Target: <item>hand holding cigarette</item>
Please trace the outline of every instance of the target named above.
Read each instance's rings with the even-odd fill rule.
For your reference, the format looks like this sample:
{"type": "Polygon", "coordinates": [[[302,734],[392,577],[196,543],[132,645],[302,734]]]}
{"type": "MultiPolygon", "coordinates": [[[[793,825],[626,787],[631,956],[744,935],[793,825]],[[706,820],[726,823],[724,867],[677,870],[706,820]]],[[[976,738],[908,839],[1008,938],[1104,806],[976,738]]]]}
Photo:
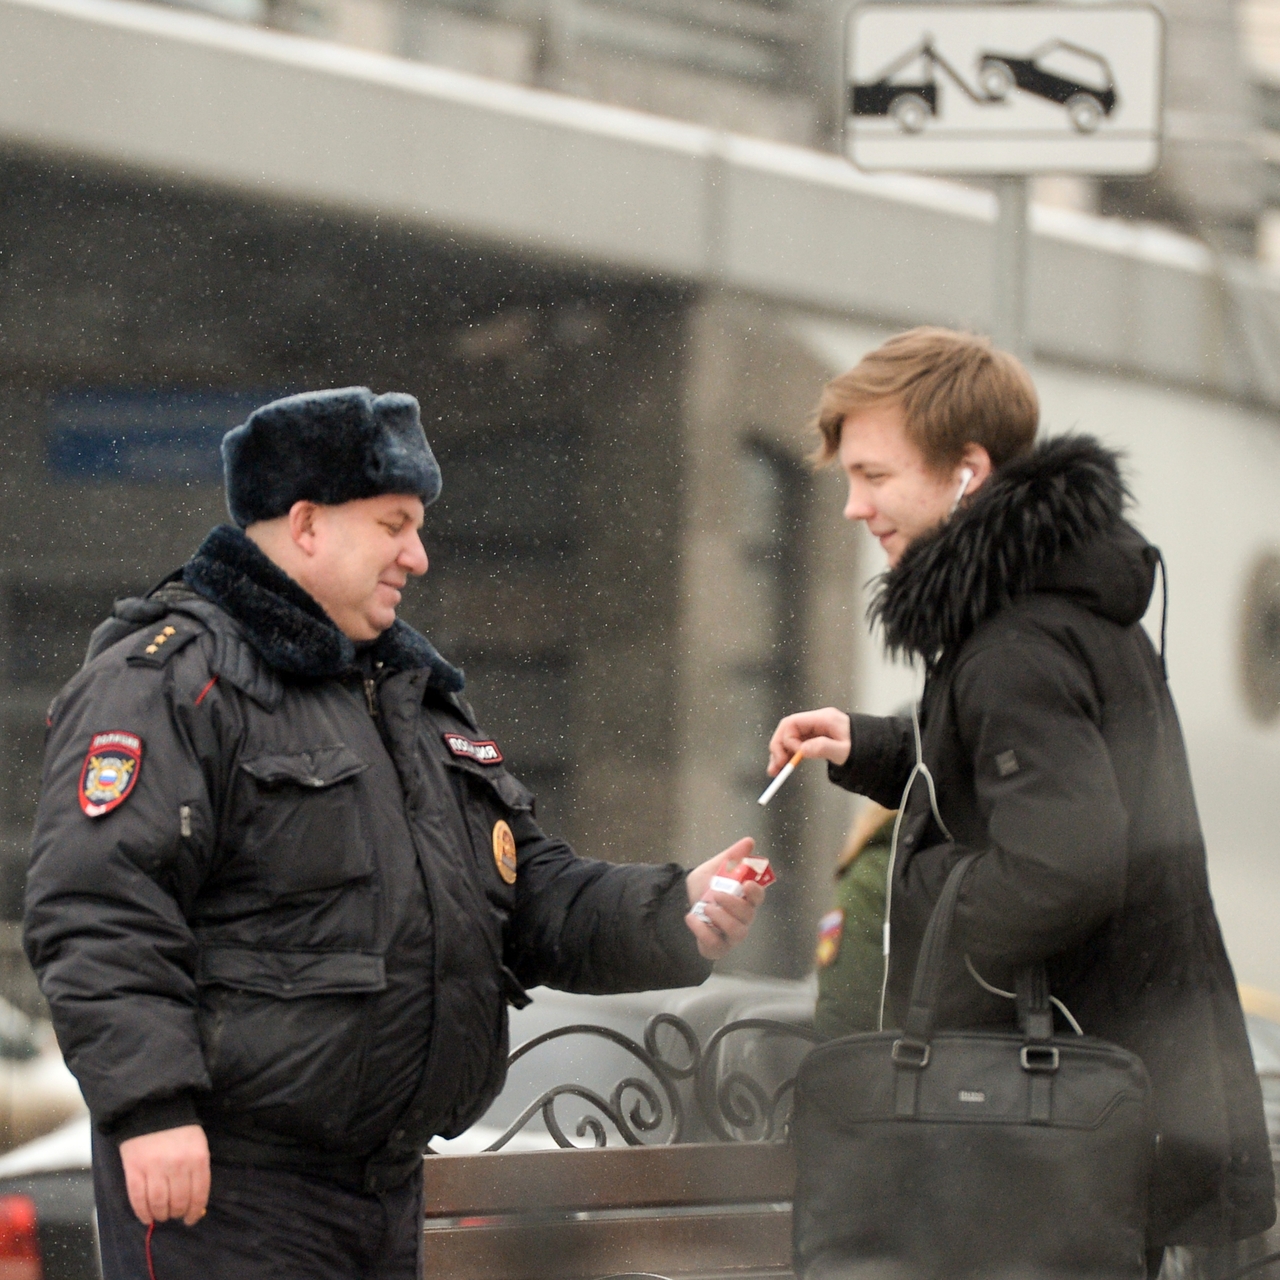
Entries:
{"type": "Polygon", "coordinates": [[[847,761],[851,748],[851,722],[848,714],[836,708],[829,707],[790,715],[780,721],[769,743],[769,762],[767,773],[774,778],[798,756],[802,759],[823,759],[840,766],[847,761]]]}
{"type": "MultiPolygon", "coordinates": [[[[709,959],[720,959],[745,939],[757,909],[764,900],[764,884],[773,877],[770,872],[764,882],[738,879],[736,869],[753,854],[754,840],[745,837],[687,874],[686,884],[691,910],[685,917],[686,923],[695,936],[700,954],[709,959]],[[713,881],[716,877],[733,878],[735,890],[727,892],[714,886],[713,881]]],[[[767,871],[766,860],[750,860],[763,863],[767,871]]]]}

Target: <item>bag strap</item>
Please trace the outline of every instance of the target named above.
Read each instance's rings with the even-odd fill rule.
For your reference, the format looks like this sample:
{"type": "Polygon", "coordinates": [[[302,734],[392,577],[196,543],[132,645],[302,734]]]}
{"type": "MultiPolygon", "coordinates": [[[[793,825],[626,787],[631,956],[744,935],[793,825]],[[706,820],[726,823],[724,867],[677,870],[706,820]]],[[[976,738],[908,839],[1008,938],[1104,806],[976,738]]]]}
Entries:
{"type": "Polygon", "coordinates": [[[978,857],[977,853],[969,853],[960,859],[951,870],[929,920],[917,962],[908,1012],[904,1023],[902,1040],[926,1050],[932,1033],[938,1002],[955,909],[963,880],[978,857]]]}
{"type": "MultiPolygon", "coordinates": [[[[920,1048],[926,1047],[932,1035],[955,910],[963,880],[979,855],[970,852],[960,859],[951,870],[929,920],[918,957],[909,1007],[903,1029],[903,1039],[920,1048]]],[[[1053,1039],[1053,1018],[1047,972],[1044,962],[1036,962],[1020,968],[1015,975],[1018,1022],[1029,1043],[1044,1043],[1053,1039]]]]}
{"type": "Polygon", "coordinates": [[[1015,976],[1015,984],[1018,1022],[1029,1043],[1041,1043],[1050,1041],[1053,1037],[1053,1014],[1046,968],[1043,962],[1036,962],[1019,969],[1015,976]]]}
{"type": "Polygon", "coordinates": [[[970,852],[961,858],[952,869],[930,917],[917,961],[910,1002],[902,1033],[891,1047],[891,1059],[895,1068],[895,1115],[902,1120],[916,1116],[920,1074],[929,1062],[931,1037],[940,993],[942,977],[955,909],[962,882],[978,855],[970,852]]]}
{"type": "Polygon", "coordinates": [[[1046,967],[1042,961],[1019,968],[1015,976],[1015,984],[1018,1018],[1025,1040],[1020,1059],[1028,1080],[1028,1119],[1034,1123],[1050,1124],[1052,1113],[1053,1080],[1059,1065],[1059,1051],[1053,1043],[1053,1016],[1046,967]]]}

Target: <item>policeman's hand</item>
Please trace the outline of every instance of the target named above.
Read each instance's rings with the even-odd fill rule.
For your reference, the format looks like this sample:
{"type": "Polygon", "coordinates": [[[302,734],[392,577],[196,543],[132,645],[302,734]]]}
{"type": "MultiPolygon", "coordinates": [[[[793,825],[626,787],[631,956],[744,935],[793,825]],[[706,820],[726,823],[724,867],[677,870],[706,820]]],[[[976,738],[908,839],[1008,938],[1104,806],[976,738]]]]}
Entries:
{"type": "Polygon", "coordinates": [[[139,1220],[146,1224],[180,1218],[190,1227],[205,1215],[210,1187],[210,1160],[205,1132],[199,1124],[190,1124],[129,1138],[119,1144],[130,1204],[139,1220]]]}
{"type": "Polygon", "coordinates": [[[807,759],[820,758],[841,766],[847,761],[851,748],[851,722],[848,714],[835,708],[829,707],[790,715],[780,721],[769,743],[770,758],[767,771],[770,776],[776,775],[798,750],[807,759]]]}
{"type": "MultiPolygon", "coordinates": [[[[686,923],[695,936],[699,952],[707,959],[720,959],[745,939],[757,909],[764,900],[765,891],[758,883],[743,884],[744,896],[740,898],[721,892],[712,893],[705,903],[708,921],[689,913],[685,917],[686,923]]],[[[743,838],[718,855],[687,873],[686,883],[690,906],[705,898],[712,876],[719,874],[722,868],[750,855],[754,847],[754,839],[743,838]]]]}

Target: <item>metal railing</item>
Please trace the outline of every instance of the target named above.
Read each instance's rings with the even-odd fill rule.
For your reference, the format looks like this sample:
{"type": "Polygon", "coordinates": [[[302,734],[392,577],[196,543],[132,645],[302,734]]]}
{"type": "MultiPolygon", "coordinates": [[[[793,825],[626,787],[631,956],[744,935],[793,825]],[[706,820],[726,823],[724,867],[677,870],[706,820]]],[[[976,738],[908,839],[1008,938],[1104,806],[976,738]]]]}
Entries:
{"type": "Polygon", "coordinates": [[[565,1082],[541,1091],[485,1150],[498,1152],[539,1116],[558,1147],[575,1148],[555,1108],[561,1099],[572,1098],[589,1108],[572,1125],[575,1136],[599,1148],[609,1145],[609,1125],[627,1146],[672,1144],[709,1137],[721,1141],[776,1141],[784,1137],[790,1117],[795,1077],[793,1071],[778,1079],[762,1078],[741,1066],[725,1066],[724,1050],[735,1038],[744,1036],[785,1038],[811,1045],[822,1039],[811,1027],[763,1018],[746,1018],[730,1022],[713,1031],[704,1047],[692,1027],[676,1015],[658,1012],[646,1022],[642,1044],[612,1028],[591,1024],[575,1024],[548,1030],[515,1049],[507,1060],[509,1068],[543,1047],[577,1037],[602,1039],[624,1050],[646,1074],[627,1073],[616,1082],[608,1096],[581,1083],[565,1082]],[[662,1045],[663,1031],[671,1032],[662,1045]]]}

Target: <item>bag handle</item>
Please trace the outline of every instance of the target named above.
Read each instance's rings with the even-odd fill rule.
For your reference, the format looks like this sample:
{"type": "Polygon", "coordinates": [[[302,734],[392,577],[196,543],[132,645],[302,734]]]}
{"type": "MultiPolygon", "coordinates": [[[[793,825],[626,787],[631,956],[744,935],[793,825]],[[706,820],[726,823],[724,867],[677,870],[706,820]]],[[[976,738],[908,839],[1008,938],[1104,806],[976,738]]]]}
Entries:
{"type": "MultiPolygon", "coordinates": [[[[945,957],[948,949],[955,909],[963,880],[979,855],[975,852],[962,857],[951,870],[929,920],[917,962],[908,1012],[899,1044],[905,1044],[907,1051],[921,1052],[926,1060],[939,1000],[945,957]]],[[[899,1061],[899,1052],[895,1044],[895,1061],[899,1061]]]]}
{"type": "MultiPolygon", "coordinates": [[[[894,1050],[894,1061],[905,1066],[923,1066],[928,1056],[928,1046],[933,1032],[945,963],[955,911],[963,881],[979,854],[969,853],[957,861],[948,876],[928,923],[917,962],[910,1002],[901,1037],[894,1050]]],[[[1016,997],[1019,1023],[1029,1043],[1042,1044],[1053,1039],[1053,1019],[1046,967],[1042,961],[1024,966],[1016,973],[1016,997]]]]}
{"type": "MultiPolygon", "coordinates": [[[[931,1039],[939,1001],[946,955],[960,889],[979,854],[969,853],[959,859],[949,874],[929,920],[917,962],[910,1003],[901,1036],[892,1043],[891,1058],[895,1068],[894,1112],[902,1120],[916,1117],[920,1074],[929,1063],[931,1039]]],[[[1032,1122],[1049,1123],[1052,1115],[1052,1078],[1059,1068],[1059,1049],[1052,1044],[1053,1026],[1046,968],[1042,962],[1023,967],[1017,974],[1017,1007],[1026,1041],[1021,1051],[1021,1065],[1031,1078],[1028,1099],[1028,1117],[1032,1122]]]]}
{"type": "Polygon", "coordinates": [[[1018,1021],[1028,1042],[1042,1043],[1053,1039],[1053,1015],[1046,967],[1043,962],[1035,962],[1018,970],[1015,976],[1015,984],[1018,1021]]]}

